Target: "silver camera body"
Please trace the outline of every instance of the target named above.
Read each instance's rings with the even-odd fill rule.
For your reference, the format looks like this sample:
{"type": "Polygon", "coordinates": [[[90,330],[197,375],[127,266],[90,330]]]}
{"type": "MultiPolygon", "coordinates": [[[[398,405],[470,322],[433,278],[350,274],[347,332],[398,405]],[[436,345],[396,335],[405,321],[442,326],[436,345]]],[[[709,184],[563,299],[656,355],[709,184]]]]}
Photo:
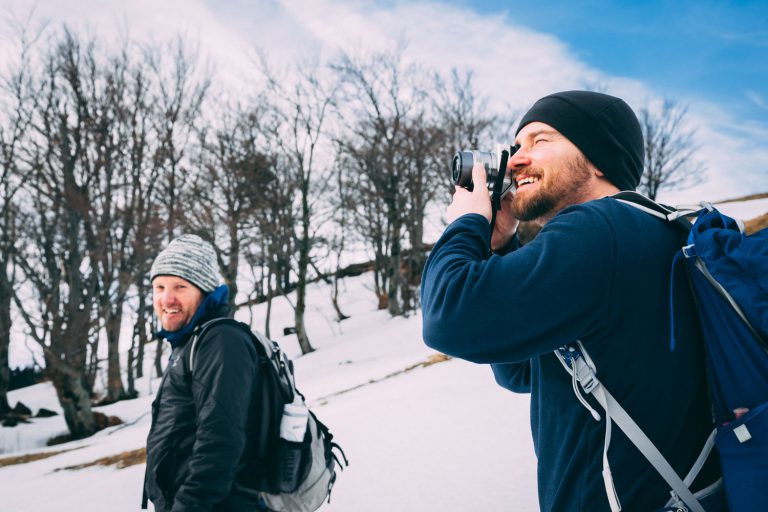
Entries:
{"type": "Polygon", "coordinates": [[[456,186],[463,187],[472,190],[473,186],[472,177],[472,170],[475,164],[479,162],[483,165],[486,173],[487,187],[489,191],[493,191],[496,179],[500,172],[504,172],[504,176],[501,193],[502,196],[514,188],[514,184],[511,175],[507,174],[506,169],[500,169],[502,151],[507,150],[510,156],[515,153],[516,147],[509,145],[497,144],[493,151],[485,151],[473,149],[459,151],[454,155],[452,165],[452,183],[456,186]]]}

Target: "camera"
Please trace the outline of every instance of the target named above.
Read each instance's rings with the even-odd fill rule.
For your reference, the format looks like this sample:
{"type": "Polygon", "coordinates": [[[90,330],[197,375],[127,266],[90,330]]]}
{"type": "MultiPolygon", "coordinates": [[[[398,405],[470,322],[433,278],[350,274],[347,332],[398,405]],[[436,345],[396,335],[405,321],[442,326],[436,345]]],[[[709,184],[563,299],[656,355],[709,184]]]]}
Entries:
{"type": "Polygon", "coordinates": [[[454,155],[452,165],[452,183],[456,186],[460,186],[472,190],[473,186],[472,177],[472,169],[477,161],[485,168],[488,190],[493,191],[499,173],[504,173],[501,191],[502,196],[511,190],[514,184],[511,176],[506,173],[506,158],[502,163],[502,151],[507,151],[510,158],[517,149],[517,146],[496,144],[494,151],[485,151],[473,149],[459,151],[454,155]],[[503,165],[504,169],[499,169],[503,165]]]}

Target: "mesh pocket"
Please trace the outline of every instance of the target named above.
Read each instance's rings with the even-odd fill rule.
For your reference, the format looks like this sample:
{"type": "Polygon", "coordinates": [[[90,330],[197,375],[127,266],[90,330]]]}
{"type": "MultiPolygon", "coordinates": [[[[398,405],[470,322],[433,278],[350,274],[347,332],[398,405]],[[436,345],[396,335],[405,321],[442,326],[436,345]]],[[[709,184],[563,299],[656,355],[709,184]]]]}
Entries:
{"type": "Polygon", "coordinates": [[[287,440],[280,438],[278,443],[276,460],[277,462],[274,475],[274,486],[280,493],[291,493],[295,491],[307,476],[311,460],[311,436],[308,428],[304,441],[300,442],[287,441],[287,440]]]}

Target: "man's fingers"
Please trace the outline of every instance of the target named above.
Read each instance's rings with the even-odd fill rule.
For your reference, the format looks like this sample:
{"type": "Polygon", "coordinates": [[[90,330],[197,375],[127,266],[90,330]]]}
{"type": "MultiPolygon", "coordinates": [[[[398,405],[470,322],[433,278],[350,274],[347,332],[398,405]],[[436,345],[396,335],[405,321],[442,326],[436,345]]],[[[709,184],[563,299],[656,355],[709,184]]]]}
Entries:
{"type": "Polygon", "coordinates": [[[476,162],[473,167],[472,172],[472,176],[474,187],[473,189],[476,193],[479,189],[485,193],[487,190],[487,178],[485,169],[482,163],[476,162]]]}

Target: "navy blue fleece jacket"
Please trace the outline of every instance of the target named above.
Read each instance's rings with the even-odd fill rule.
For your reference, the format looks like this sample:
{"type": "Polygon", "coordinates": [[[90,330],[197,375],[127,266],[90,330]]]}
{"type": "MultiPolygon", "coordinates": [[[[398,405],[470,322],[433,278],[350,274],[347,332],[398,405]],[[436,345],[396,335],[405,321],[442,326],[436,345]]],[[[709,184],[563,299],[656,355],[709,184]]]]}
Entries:
{"type": "MultiPolygon", "coordinates": [[[[549,221],[533,241],[502,256],[488,254],[489,223],[478,214],[465,215],[450,225],[432,250],[422,278],[423,332],[426,343],[439,351],[477,363],[491,363],[498,384],[514,391],[531,393],[531,426],[538,463],[539,500],[542,511],[597,511],[610,510],[601,475],[605,420],[595,421],[573,394],[570,377],[553,354],[554,349],[580,339],[595,362],[599,378],[664,454],[679,474],[685,475],[697,457],[712,427],[707,406],[703,354],[693,303],[680,271],[675,284],[677,347],[670,352],[669,333],[670,263],[683,238],[676,228],[613,199],[606,198],[566,208],[549,221]]],[[[623,434],[615,427],[609,457],[618,494],[625,511],[650,511],[661,507],[669,497],[669,488],[623,434]]],[[[693,489],[715,482],[718,471],[713,457],[693,489]]],[[[596,410],[603,411],[591,397],[587,398],[596,410]]]]}

